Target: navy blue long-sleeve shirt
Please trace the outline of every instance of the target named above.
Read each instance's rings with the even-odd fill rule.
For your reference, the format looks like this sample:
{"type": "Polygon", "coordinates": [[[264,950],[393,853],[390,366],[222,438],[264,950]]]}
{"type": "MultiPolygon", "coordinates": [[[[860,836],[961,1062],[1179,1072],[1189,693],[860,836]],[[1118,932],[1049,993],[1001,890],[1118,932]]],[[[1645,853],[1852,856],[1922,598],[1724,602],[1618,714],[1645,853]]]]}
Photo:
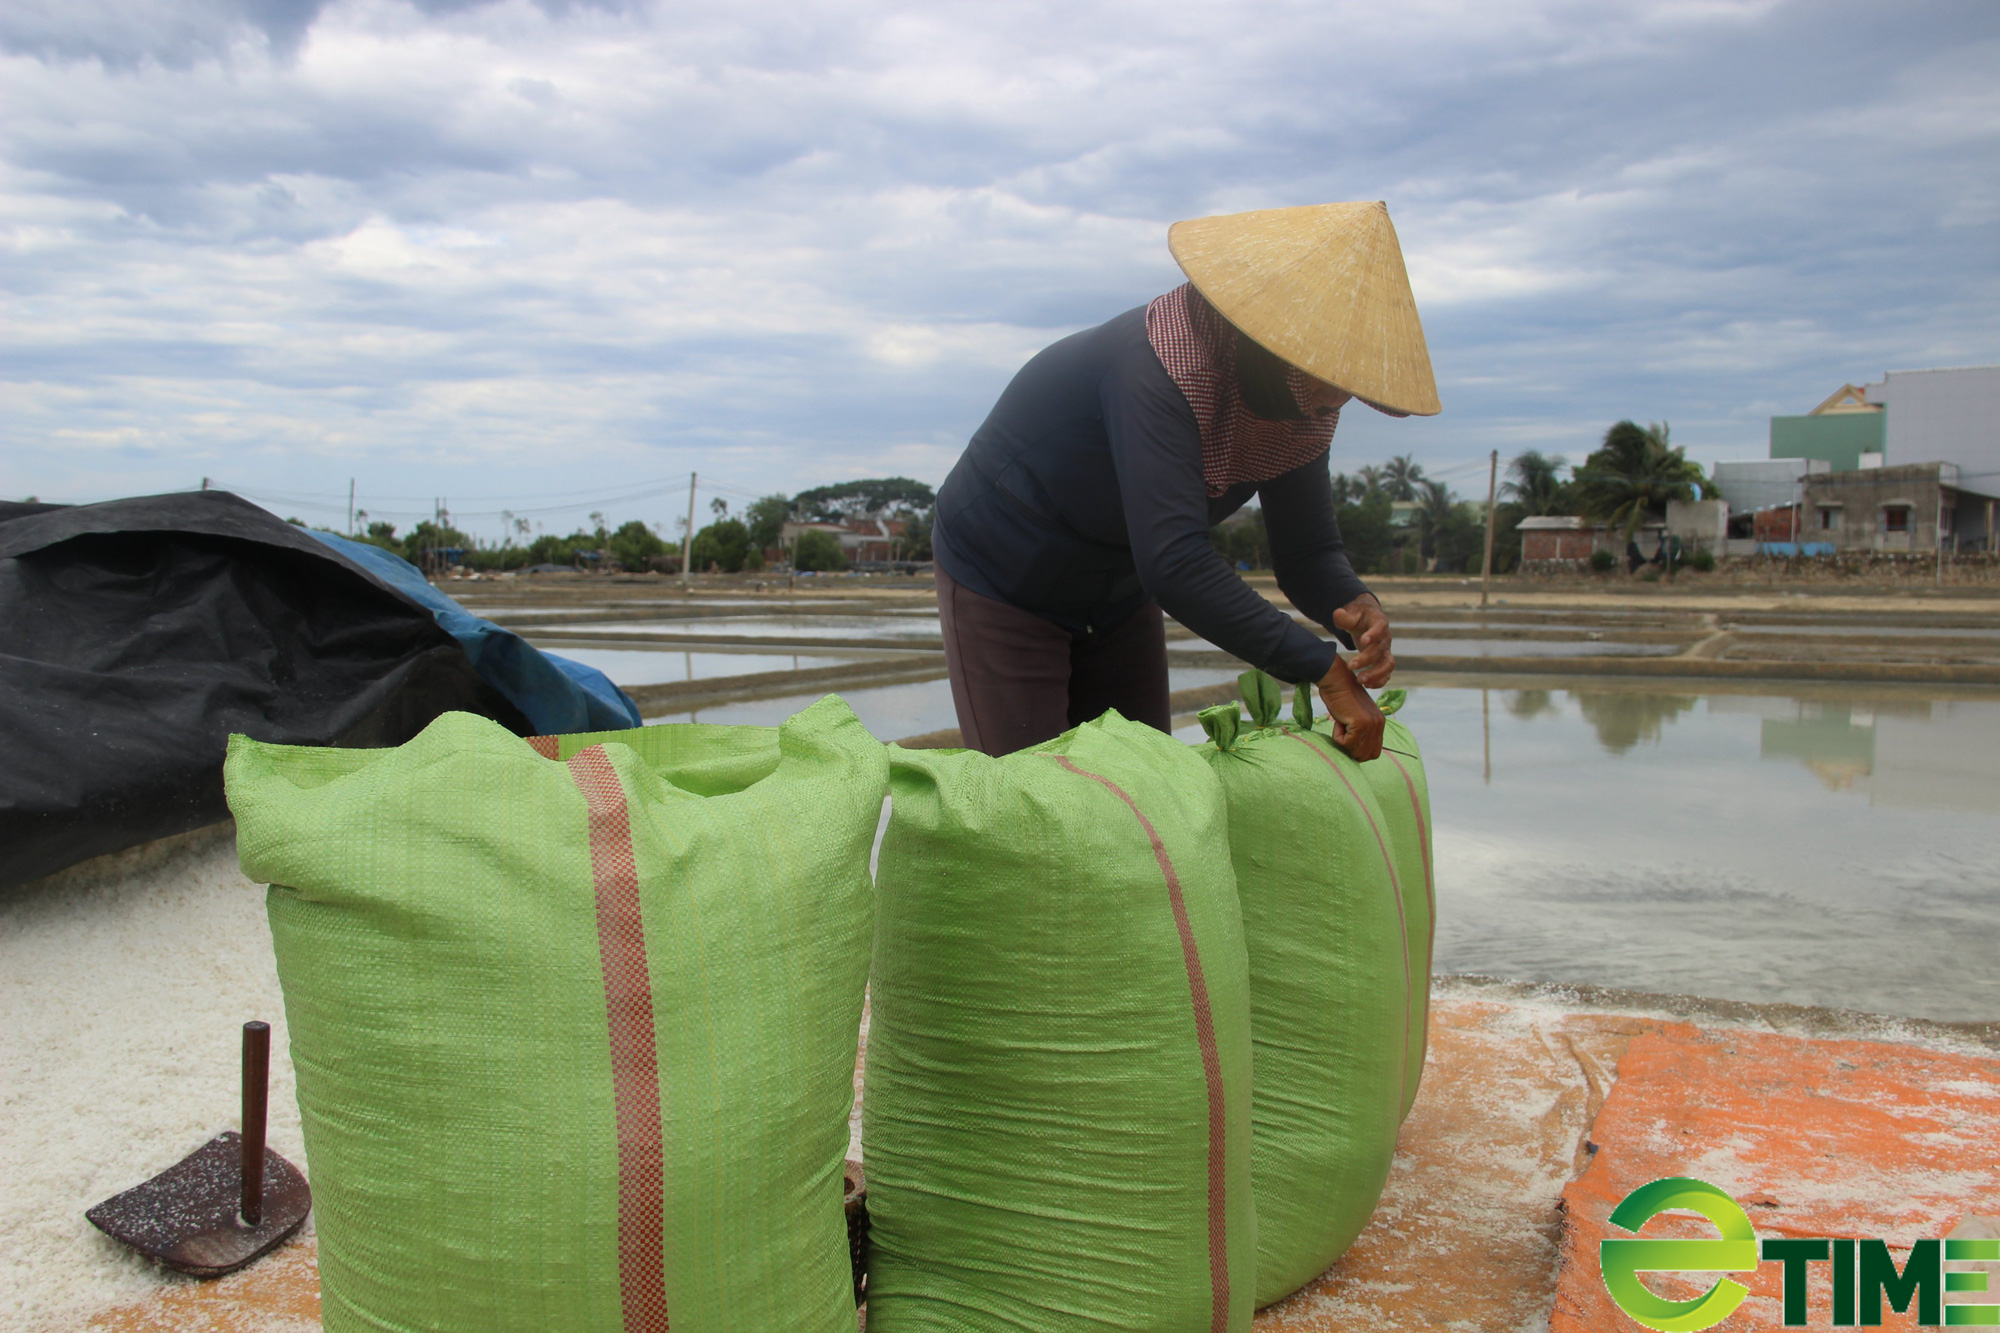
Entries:
{"type": "Polygon", "coordinates": [[[932,540],[937,560],[954,580],[976,592],[1032,612],[1074,631],[1113,626],[1151,597],[1178,622],[1216,645],[1288,682],[1319,680],[1331,669],[1336,650],[1248,587],[1209,543],[1209,529],[1257,495],[1261,501],[1280,589],[1306,616],[1332,630],[1333,612],[1368,591],[1351,567],[1340,536],[1325,455],[1262,483],[1239,483],[1215,498],[1206,495],[1199,431],[1192,408],[1149,344],[1143,306],[1049,346],[1029,361],[1008,386],[939,491],[932,540]]]}

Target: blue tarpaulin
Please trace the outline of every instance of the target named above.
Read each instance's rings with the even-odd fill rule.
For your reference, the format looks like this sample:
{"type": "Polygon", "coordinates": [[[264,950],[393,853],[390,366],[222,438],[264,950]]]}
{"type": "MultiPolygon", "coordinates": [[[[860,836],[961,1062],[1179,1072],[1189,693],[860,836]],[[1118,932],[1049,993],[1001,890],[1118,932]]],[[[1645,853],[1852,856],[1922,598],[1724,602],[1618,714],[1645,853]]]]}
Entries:
{"type": "Polygon", "coordinates": [[[430,611],[439,625],[459,642],[479,675],[523,712],[541,735],[636,728],[642,725],[641,714],[630,698],[598,669],[538,649],[513,632],[474,615],[432,585],[416,567],[385,549],[313,529],[308,533],[430,611]]]}

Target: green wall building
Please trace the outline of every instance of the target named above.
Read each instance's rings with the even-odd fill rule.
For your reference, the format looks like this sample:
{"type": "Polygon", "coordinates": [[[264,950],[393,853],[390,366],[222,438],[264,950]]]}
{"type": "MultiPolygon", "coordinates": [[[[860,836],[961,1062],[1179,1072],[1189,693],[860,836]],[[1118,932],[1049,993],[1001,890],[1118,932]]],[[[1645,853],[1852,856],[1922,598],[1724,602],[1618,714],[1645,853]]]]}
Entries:
{"type": "Polygon", "coordinates": [[[1811,415],[1771,417],[1770,422],[1770,457],[1825,460],[1835,472],[1859,469],[1861,453],[1885,453],[1886,413],[1878,411],[1839,411],[1811,415]]]}

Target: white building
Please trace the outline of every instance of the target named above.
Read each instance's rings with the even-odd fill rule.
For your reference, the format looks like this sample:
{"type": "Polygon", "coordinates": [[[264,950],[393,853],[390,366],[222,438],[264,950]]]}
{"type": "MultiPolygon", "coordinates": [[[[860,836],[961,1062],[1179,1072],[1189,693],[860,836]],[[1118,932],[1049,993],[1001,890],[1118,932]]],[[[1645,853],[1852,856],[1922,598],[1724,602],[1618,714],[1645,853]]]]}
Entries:
{"type": "Polygon", "coordinates": [[[1957,466],[1960,487],[1985,496],[2000,495],[2000,365],[1885,372],[1883,382],[1862,386],[1869,402],[1886,408],[1885,460],[1891,465],[1941,462],[1957,466]]]}

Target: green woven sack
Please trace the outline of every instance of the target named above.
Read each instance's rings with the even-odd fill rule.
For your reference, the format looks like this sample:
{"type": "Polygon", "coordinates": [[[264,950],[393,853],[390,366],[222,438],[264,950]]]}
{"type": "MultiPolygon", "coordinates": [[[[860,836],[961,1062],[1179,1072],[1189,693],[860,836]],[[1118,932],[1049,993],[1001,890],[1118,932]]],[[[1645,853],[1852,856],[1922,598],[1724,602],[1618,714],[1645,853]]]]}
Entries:
{"type": "MultiPolygon", "coordinates": [[[[1407,1072],[1400,1113],[1406,1118],[1416,1098],[1427,1053],[1428,1009],[1436,925],[1431,810],[1424,765],[1418,744],[1408,727],[1392,716],[1386,720],[1382,757],[1359,767],[1374,790],[1385,820],[1384,835],[1395,865],[1405,914],[1408,963],[1412,980],[1407,1072]]],[[[1403,690],[1386,690],[1378,703],[1391,715],[1400,709],[1406,697],[1403,690]]]]}
{"type": "Polygon", "coordinates": [[[1112,712],[1047,744],[998,759],[967,751],[891,751],[893,813],[881,852],[864,1117],[871,1226],[869,1333],[1118,1330],[1224,1333],[1249,1327],[1256,1236],[1249,1186],[1250,1052],[1245,963],[1219,784],[1191,748],[1112,712]]]}
{"type": "Polygon", "coordinates": [[[225,773],[245,875],[266,883],[315,1197],[326,1329],[471,1330],[801,1330],[853,1333],[855,1314],[842,1202],[842,1167],[872,922],[868,859],[887,779],[885,753],[842,702],[829,697],[776,728],[685,725],[527,741],[470,714],[448,714],[395,750],[284,748],[232,737],[225,773]]]}
{"type": "Polygon", "coordinates": [[[1366,764],[1352,762],[1313,721],[1310,690],[1298,690],[1290,724],[1279,718],[1280,685],[1259,671],[1242,677],[1250,728],[1233,702],[1200,714],[1211,741],[1200,749],[1223,785],[1249,961],[1255,1050],[1253,1176],[1258,1222],[1257,1304],[1279,1300],[1318,1276],[1347,1249],[1371,1217],[1390,1168],[1399,1127],[1420,1070],[1429,911],[1417,919],[1410,900],[1425,894],[1409,880],[1429,855],[1389,813],[1377,785],[1389,757],[1366,764]]]}

